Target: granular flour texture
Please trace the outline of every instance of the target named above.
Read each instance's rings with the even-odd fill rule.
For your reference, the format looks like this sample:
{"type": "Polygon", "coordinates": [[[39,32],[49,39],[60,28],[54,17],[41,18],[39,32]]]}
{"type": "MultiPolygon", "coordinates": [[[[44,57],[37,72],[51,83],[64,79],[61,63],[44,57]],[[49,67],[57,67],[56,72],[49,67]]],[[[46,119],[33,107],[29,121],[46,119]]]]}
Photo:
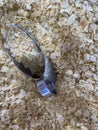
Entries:
{"type": "Polygon", "coordinates": [[[98,130],[98,0],[0,0],[0,64],[0,130],[98,130]],[[23,32],[19,29],[15,28],[11,28],[13,24],[17,24],[23,26],[30,34],[36,38],[42,50],[49,58],[52,64],[57,75],[56,87],[57,91],[57,95],[47,98],[40,95],[36,87],[36,82],[31,78],[22,73],[14,64],[4,48],[5,45],[10,48],[12,54],[18,62],[22,63],[34,73],[38,73],[42,75],[44,68],[44,64],[42,54],[37,49],[32,40],[23,32]],[[10,29],[7,42],[5,44],[5,35],[9,27],[10,29]]]}

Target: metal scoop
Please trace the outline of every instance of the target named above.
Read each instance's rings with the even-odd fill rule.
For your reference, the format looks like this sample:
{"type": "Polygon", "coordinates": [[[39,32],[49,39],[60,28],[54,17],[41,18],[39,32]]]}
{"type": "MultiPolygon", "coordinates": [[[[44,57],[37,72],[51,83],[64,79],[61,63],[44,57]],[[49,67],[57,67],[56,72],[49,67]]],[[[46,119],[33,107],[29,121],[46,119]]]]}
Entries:
{"type": "MultiPolygon", "coordinates": [[[[40,77],[37,73],[33,74],[28,67],[27,69],[24,64],[17,61],[16,60],[14,56],[13,57],[9,47],[5,46],[5,49],[7,53],[8,53],[12,60],[19,70],[21,70],[23,73],[36,80],[37,84],[38,91],[39,91],[42,96],[49,96],[53,95],[57,93],[56,91],[55,84],[56,80],[56,76],[54,72],[53,68],[50,62],[49,61],[48,57],[44,54],[42,50],[38,44],[37,40],[25,29],[23,29],[25,28],[19,25],[15,24],[12,26],[15,28],[21,29],[21,32],[22,30],[25,34],[26,35],[31,39],[36,46],[39,52],[41,52],[42,58],[43,56],[44,64],[44,71],[42,75],[40,77]]],[[[5,37],[5,42],[7,45],[8,39],[9,30],[8,30],[5,37]]]]}

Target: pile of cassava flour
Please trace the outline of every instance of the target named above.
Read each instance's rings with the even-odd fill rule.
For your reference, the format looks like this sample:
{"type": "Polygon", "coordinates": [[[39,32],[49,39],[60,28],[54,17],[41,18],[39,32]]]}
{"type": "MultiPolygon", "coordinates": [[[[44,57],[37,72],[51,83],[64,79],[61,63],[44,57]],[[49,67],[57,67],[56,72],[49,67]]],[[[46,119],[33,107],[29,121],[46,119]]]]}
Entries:
{"type": "MultiPolygon", "coordinates": [[[[98,0],[0,0],[0,30],[1,28],[0,37],[0,130],[98,130],[98,0]],[[56,83],[57,95],[49,98],[42,97],[37,90],[35,81],[23,74],[14,64],[4,49],[4,39],[7,29],[14,24],[22,25],[22,26],[29,31],[29,33],[37,39],[38,43],[53,65],[57,74],[57,79],[56,83]]],[[[22,62],[27,68],[29,67],[32,71],[36,70],[39,73],[43,71],[43,64],[42,57],[35,46],[30,38],[20,30],[16,29],[11,29],[9,34],[8,41],[12,53],[15,57],[17,61],[22,62]]]]}

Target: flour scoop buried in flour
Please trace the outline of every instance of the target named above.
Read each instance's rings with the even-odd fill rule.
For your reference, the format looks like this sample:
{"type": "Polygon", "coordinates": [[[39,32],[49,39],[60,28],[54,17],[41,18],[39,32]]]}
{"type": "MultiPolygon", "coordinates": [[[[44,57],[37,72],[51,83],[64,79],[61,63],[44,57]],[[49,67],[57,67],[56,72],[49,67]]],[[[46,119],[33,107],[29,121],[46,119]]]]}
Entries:
{"type": "Polygon", "coordinates": [[[38,90],[42,96],[50,96],[56,94],[55,81],[56,83],[56,73],[55,75],[54,70],[47,56],[44,54],[42,50],[38,44],[37,40],[23,27],[19,25],[15,24],[8,29],[5,38],[5,42],[4,47],[7,53],[8,53],[12,60],[19,70],[21,70],[23,73],[36,80],[37,84],[37,86],[38,90]]]}

